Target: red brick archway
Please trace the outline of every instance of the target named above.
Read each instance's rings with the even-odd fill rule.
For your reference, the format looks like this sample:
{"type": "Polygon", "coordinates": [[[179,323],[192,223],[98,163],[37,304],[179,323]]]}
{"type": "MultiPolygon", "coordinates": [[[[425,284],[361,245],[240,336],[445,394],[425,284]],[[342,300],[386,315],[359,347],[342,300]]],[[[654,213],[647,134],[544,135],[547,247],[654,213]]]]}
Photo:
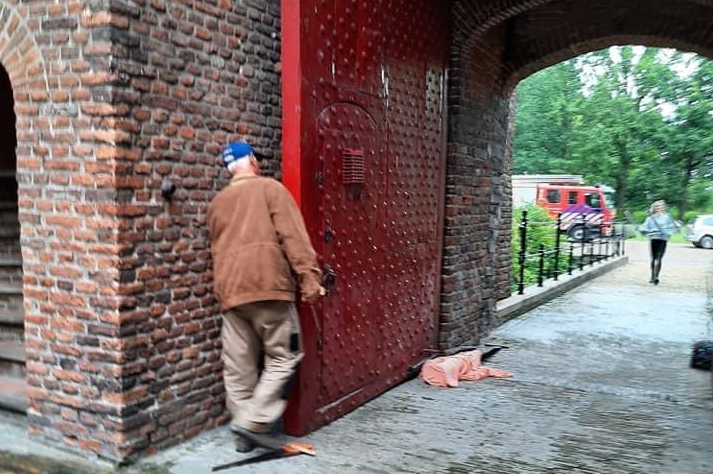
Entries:
{"type": "Polygon", "coordinates": [[[24,316],[22,279],[23,275],[20,242],[18,183],[31,179],[34,167],[26,167],[28,150],[34,146],[32,137],[26,131],[35,124],[38,108],[32,104],[34,95],[46,89],[45,69],[38,46],[28,27],[18,12],[7,5],[0,5],[0,12],[0,408],[23,412],[28,408],[26,396],[26,353],[24,345],[24,316]],[[19,123],[25,131],[18,140],[17,128],[19,123]],[[18,150],[21,157],[18,162],[18,150]]]}
{"type": "Polygon", "coordinates": [[[24,354],[24,317],[22,293],[22,275],[19,232],[17,183],[16,176],[16,118],[14,110],[13,90],[7,71],[0,64],[0,408],[23,412],[26,408],[24,392],[25,361],[24,354]]]}
{"type": "Polygon", "coordinates": [[[510,178],[512,126],[515,105],[511,101],[512,91],[518,82],[536,71],[571,57],[617,44],[641,44],[649,46],[672,47],[713,57],[713,38],[708,34],[713,16],[713,3],[709,0],[653,0],[648,2],[611,0],[592,2],[581,0],[503,0],[488,2],[473,0],[456,0],[452,7],[454,26],[451,54],[449,96],[449,152],[447,177],[446,214],[441,315],[441,339],[452,345],[476,340],[497,325],[494,309],[496,300],[507,295],[510,276],[511,199],[510,178]]]}

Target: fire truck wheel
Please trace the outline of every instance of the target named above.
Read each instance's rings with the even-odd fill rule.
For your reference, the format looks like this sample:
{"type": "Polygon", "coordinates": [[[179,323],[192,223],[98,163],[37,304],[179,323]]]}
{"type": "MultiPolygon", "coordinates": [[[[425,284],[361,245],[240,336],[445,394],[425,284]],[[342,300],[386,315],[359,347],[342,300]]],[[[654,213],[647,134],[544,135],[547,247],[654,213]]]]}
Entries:
{"type": "Polygon", "coordinates": [[[584,237],[584,227],[581,225],[576,225],[571,227],[568,231],[568,235],[571,240],[577,241],[581,241],[584,237]]]}

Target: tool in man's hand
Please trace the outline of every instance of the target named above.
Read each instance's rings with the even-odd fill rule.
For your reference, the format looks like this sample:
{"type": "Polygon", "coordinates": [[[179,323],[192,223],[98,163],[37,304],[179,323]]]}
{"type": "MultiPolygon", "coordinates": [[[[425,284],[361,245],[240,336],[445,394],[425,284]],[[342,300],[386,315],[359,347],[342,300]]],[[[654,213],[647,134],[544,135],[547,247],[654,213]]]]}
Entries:
{"type": "Polygon", "coordinates": [[[303,454],[315,456],[316,452],[312,444],[296,441],[288,442],[284,443],[269,436],[258,434],[244,430],[238,430],[239,434],[255,444],[268,450],[267,452],[245,459],[213,467],[212,470],[214,472],[270,460],[295,456],[303,454]]]}
{"type": "Polygon", "coordinates": [[[317,338],[317,350],[321,352],[323,345],[321,337],[322,333],[316,308],[314,304],[310,304],[310,307],[315,327],[317,338]]]}
{"type": "MultiPolygon", "coordinates": [[[[324,271],[324,275],[322,283],[319,293],[322,297],[327,295],[334,289],[336,274],[332,268],[328,265],[326,265],[324,271]]],[[[323,347],[321,325],[320,325],[316,307],[316,302],[314,303],[310,303],[310,307],[317,336],[317,350],[321,351],[323,347]]]]}

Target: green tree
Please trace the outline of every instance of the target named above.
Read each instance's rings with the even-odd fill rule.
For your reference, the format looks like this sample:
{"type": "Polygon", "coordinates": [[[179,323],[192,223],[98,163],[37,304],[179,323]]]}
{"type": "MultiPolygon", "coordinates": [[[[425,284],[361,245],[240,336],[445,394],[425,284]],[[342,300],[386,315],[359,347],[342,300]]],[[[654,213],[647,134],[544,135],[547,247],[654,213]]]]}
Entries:
{"type": "Polygon", "coordinates": [[[712,204],[710,180],[713,175],[713,87],[713,63],[697,56],[652,48],[625,46],[590,53],[541,71],[521,83],[518,92],[513,169],[515,173],[571,173],[584,175],[588,183],[607,183],[616,189],[616,206],[619,211],[645,209],[651,201],[663,198],[677,207],[681,218],[692,204],[699,209],[712,204]]]}
{"type": "MultiPolygon", "coordinates": [[[[666,118],[667,127],[664,133],[665,143],[662,147],[664,155],[674,170],[671,175],[679,190],[672,200],[678,207],[679,217],[683,218],[693,195],[706,187],[701,185],[711,178],[713,167],[713,86],[713,63],[696,56],[684,55],[680,53],[674,55],[671,63],[686,71],[693,71],[689,74],[673,74],[661,89],[658,99],[672,105],[674,109],[666,118]]],[[[703,196],[695,196],[699,206],[703,196]]]]}
{"type": "Polygon", "coordinates": [[[513,173],[554,173],[569,172],[572,162],[573,136],[577,133],[576,129],[581,121],[578,117],[578,113],[581,108],[580,102],[584,99],[574,62],[566,61],[536,73],[518,86],[515,144],[517,155],[513,168],[513,173]]]}
{"type": "Polygon", "coordinates": [[[597,123],[597,128],[585,128],[594,132],[582,137],[582,149],[588,151],[587,156],[580,156],[581,167],[601,180],[615,184],[617,209],[625,209],[628,201],[633,173],[640,165],[658,154],[656,144],[652,137],[659,133],[664,124],[655,100],[659,82],[652,79],[668,69],[657,61],[656,50],[646,49],[638,56],[630,45],[619,49],[619,58],[614,57],[610,50],[599,51],[582,57],[579,61],[579,68],[598,72],[585,105],[584,119],[589,123],[597,123]],[[599,169],[591,169],[587,164],[587,158],[595,158],[599,169]]]}

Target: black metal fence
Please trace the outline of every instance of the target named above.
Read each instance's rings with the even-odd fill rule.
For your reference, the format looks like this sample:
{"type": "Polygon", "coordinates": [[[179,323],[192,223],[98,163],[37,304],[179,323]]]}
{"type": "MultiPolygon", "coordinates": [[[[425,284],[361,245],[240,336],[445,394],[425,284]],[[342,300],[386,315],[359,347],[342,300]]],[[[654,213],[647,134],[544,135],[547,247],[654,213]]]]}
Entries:
{"type": "Polygon", "coordinates": [[[531,283],[541,287],[546,279],[557,279],[564,273],[572,275],[573,271],[582,270],[587,266],[592,266],[596,263],[625,253],[625,227],[623,222],[616,222],[606,225],[602,222],[595,224],[587,221],[587,214],[583,214],[572,221],[563,229],[562,215],[559,214],[555,224],[551,221],[528,221],[528,212],[524,210],[518,227],[519,237],[519,248],[517,252],[517,265],[513,274],[516,280],[517,293],[522,295],[527,284],[526,270],[530,278],[535,273],[536,281],[531,283]],[[552,245],[541,243],[534,248],[528,248],[528,232],[536,228],[553,232],[552,245]]]}

